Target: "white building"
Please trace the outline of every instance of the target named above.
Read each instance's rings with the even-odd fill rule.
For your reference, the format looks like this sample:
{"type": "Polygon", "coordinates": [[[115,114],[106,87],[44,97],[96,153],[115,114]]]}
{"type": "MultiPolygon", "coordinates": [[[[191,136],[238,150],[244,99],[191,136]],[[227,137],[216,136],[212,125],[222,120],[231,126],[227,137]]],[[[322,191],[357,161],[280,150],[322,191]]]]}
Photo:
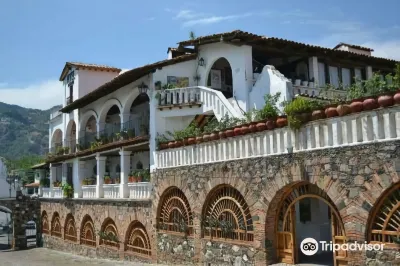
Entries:
{"type": "MultiPolygon", "coordinates": [[[[345,87],[352,83],[352,76],[368,80],[374,72],[379,71],[384,74],[392,71],[395,61],[371,56],[371,49],[343,44],[334,49],[314,46],[276,38],[270,38],[240,31],[233,31],[180,42],[177,48],[168,48],[168,59],[126,71],[107,66],[67,62],[59,79],[64,85],[63,108],[50,116],[49,140],[50,187],[43,189],[43,197],[63,197],[61,190],[56,181],[73,184],[75,198],[145,198],[150,196],[152,182],[129,182],[130,173],[139,169],[156,169],[181,165],[232,158],[210,146],[210,151],[177,150],[173,152],[156,152],[156,134],[185,128],[196,118],[212,115],[219,119],[225,116],[242,118],[244,112],[264,106],[264,94],[281,93],[281,101],[293,99],[298,93],[304,96],[318,96],[322,88],[328,83],[338,88],[341,83],[345,87]],[[173,84],[177,88],[172,90],[161,90],[167,84],[173,84]],[[112,179],[114,184],[104,184],[112,179]]],[[[341,90],[331,90],[331,95],[340,94],[341,90]]]]}

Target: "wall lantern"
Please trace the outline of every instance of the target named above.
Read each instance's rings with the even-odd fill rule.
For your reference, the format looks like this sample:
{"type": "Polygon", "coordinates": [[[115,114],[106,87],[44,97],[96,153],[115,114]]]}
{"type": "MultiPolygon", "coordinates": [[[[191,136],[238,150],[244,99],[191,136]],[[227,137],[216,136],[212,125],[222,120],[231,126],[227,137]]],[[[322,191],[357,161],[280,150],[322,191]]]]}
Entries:
{"type": "Polygon", "coordinates": [[[198,62],[198,65],[201,66],[205,66],[205,62],[203,58],[200,58],[198,62]]]}
{"type": "Polygon", "coordinates": [[[139,92],[142,94],[147,94],[148,88],[148,86],[143,82],[137,87],[139,88],[139,92]]]}

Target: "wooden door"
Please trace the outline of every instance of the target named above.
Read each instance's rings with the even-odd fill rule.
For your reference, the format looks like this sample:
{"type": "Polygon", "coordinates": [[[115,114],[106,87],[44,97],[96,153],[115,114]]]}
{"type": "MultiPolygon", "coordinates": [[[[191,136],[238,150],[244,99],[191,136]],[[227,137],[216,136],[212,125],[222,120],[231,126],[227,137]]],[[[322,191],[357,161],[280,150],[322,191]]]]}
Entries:
{"type": "Polygon", "coordinates": [[[297,257],[297,253],[295,231],[295,224],[296,220],[295,213],[295,205],[292,205],[287,213],[285,218],[285,212],[279,213],[284,215],[278,219],[277,245],[277,256],[280,262],[284,263],[293,264],[296,262],[297,257]]]}
{"type": "MultiPolygon", "coordinates": [[[[332,239],[333,244],[341,244],[339,245],[346,243],[346,238],[344,234],[343,229],[339,220],[338,219],[337,215],[332,211],[332,208],[330,208],[331,213],[332,239]]],[[[343,250],[337,250],[339,251],[334,251],[334,265],[337,266],[341,266],[348,265],[347,260],[347,251],[343,250]]]]}

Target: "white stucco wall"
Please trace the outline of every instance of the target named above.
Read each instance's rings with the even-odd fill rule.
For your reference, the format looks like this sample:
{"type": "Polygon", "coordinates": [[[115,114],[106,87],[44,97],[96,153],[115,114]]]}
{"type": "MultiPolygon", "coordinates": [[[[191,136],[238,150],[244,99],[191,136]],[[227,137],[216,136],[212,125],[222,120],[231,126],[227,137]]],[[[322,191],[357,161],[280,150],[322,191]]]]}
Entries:
{"type": "Polygon", "coordinates": [[[251,90],[250,95],[250,109],[254,108],[259,109],[263,107],[265,103],[264,98],[265,94],[269,94],[273,95],[279,92],[281,93],[280,102],[293,98],[293,91],[291,82],[272,66],[264,66],[263,70],[258,77],[256,82],[251,90]]]}
{"type": "Polygon", "coordinates": [[[74,84],[78,84],[79,90],[76,96],[80,98],[84,96],[90,92],[93,91],[105,83],[110,81],[117,76],[118,76],[118,73],[114,72],[98,71],[82,69],[77,71],[79,77],[78,81],[74,84]]]}
{"type": "Polygon", "coordinates": [[[167,82],[167,77],[169,76],[184,77],[188,77],[189,79],[189,86],[193,86],[197,85],[193,78],[195,76],[196,72],[197,60],[192,60],[184,62],[183,62],[163,67],[160,71],[158,68],[154,74],[153,72],[153,76],[154,82],[161,81],[162,85],[166,84],[167,82]]]}

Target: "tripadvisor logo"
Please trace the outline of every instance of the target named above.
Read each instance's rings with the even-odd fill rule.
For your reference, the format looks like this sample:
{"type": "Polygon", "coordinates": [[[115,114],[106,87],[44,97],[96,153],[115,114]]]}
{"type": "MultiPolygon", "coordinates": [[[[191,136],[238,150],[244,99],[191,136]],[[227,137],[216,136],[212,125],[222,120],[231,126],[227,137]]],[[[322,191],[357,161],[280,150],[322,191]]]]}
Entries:
{"type": "Polygon", "coordinates": [[[306,238],[301,242],[300,247],[301,250],[304,255],[311,256],[318,252],[320,246],[322,247],[321,251],[330,251],[332,252],[342,250],[349,251],[360,251],[364,250],[369,251],[373,251],[371,250],[378,251],[383,250],[384,244],[368,244],[367,242],[359,243],[356,240],[354,243],[334,244],[331,240],[330,242],[324,241],[319,242],[312,238],[306,238]]]}

